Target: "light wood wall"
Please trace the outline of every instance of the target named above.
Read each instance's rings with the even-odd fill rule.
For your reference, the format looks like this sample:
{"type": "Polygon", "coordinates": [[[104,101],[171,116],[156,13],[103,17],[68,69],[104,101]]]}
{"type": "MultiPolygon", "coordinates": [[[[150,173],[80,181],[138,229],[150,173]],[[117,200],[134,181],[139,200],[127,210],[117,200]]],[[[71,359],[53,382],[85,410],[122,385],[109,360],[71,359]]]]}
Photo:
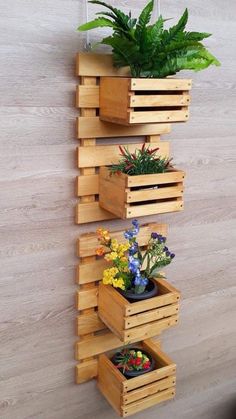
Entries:
{"type": "MultiPolygon", "coordinates": [[[[80,227],[74,225],[74,179],[77,173],[75,161],[75,121],[74,94],[77,81],[74,77],[74,56],[82,47],[82,37],[75,32],[76,25],[84,20],[83,1],[77,0],[0,0],[0,49],[1,61],[0,84],[0,250],[1,258],[0,291],[1,295],[0,322],[1,337],[0,348],[0,416],[5,419],[115,419],[116,415],[96,389],[96,383],[92,382],[79,386],[74,385],[74,364],[73,353],[75,312],[74,308],[75,240],[80,233],[94,230],[96,224],[80,227]]],[[[186,124],[175,125],[171,134],[164,139],[170,139],[175,162],[187,172],[185,212],[147,218],[143,220],[170,223],[169,244],[176,254],[176,260],[168,270],[169,280],[182,291],[183,297],[180,326],[164,333],[164,348],[178,363],[177,397],[174,401],[136,415],[136,419],[172,419],[220,419],[233,417],[233,394],[235,390],[236,344],[235,229],[235,98],[236,33],[235,24],[236,4],[234,0],[167,0],[162,0],[162,10],[165,17],[179,16],[187,4],[190,10],[190,28],[215,33],[206,43],[222,62],[222,68],[213,68],[193,76],[194,82],[190,122],[186,124]]],[[[131,4],[135,12],[145,4],[145,0],[132,2],[114,0],[110,2],[128,10],[131,4]]],[[[118,228],[129,225],[118,220],[103,224],[111,228],[118,228]]],[[[101,34],[97,31],[92,36],[97,39],[101,34]]]]}

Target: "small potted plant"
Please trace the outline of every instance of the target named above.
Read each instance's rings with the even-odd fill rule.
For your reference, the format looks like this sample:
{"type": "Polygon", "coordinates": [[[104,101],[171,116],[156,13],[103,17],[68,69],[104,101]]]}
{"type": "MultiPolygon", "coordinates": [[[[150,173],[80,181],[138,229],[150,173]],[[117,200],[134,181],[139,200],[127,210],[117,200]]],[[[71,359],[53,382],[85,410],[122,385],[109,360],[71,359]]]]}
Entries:
{"type": "Polygon", "coordinates": [[[133,154],[126,148],[119,146],[121,157],[117,164],[107,167],[101,167],[99,174],[99,205],[104,209],[124,219],[129,218],[174,211],[178,211],[183,209],[183,182],[185,175],[183,171],[175,169],[172,165],[171,159],[164,157],[158,155],[159,147],[152,149],[144,144],[141,149],[136,149],[133,154]]]}
{"type": "Polygon", "coordinates": [[[155,362],[151,355],[146,351],[142,349],[133,347],[135,348],[123,348],[118,352],[115,353],[111,359],[114,365],[122,372],[125,377],[129,378],[136,377],[154,370],[155,366],[155,362]]]}
{"type": "Polygon", "coordinates": [[[138,243],[137,238],[139,231],[139,224],[137,220],[133,220],[131,229],[124,232],[124,241],[118,243],[117,239],[111,238],[110,234],[107,230],[99,229],[97,232],[100,245],[96,252],[99,257],[103,257],[110,264],[103,272],[103,276],[102,283],[99,284],[98,307],[98,313],[100,317],[104,322],[123,342],[128,343],[134,338],[145,338],[153,336],[162,330],[177,323],[179,292],[167,283],[163,278],[159,271],[163,267],[171,263],[175,255],[168,248],[166,244],[166,238],[157,232],[153,231],[145,249],[138,243]]]}
{"type": "Polygon", "coordinates": [[[92,21],[81,25],[77,30],[85,31],[101,27],[108,27],[112,29],[113,34],[102,39],[101,43],[112,47],[113,62],[115,67],[129,67],[131,77],[101,77],[100,84],[100,119],[107,121],[125,125],[141,123],[157,123],[186,121],[189,116],[188,108],[190,101],[189,91],[191,87],[191,79],[174,79],[168,78],[183,70],[201,71],[212,65],[220,66],[219,61],[207,50],[202,41],[212,35],[204,32],[189,32],[185,30],[188,19],[188,10],[186,9],[178,23],[168,29],[164,28],[165,20],[161,15],[155,23],[150,24],[154,4],[153,0],[145,6],[138,19],[132,18],[131,13],[127,15],[120,10],[102,1],[94,0],[90,2],[103,6],[109,11],[98,12],[99,17],[92,21]]]}

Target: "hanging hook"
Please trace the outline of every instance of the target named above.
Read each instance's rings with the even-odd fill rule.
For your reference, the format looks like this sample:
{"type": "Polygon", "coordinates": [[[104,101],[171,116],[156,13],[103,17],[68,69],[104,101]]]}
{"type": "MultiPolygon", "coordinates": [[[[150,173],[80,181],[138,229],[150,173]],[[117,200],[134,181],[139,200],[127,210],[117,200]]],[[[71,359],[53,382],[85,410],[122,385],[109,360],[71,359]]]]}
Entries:
{"type": "MultiPolygon", "coordinates": [[[[84,50],[86,51],[90,51],[92,47],[91,46],[90,39],[90,35],[89,31],[86,31],[86,38],[84,44],[84,50]]],[[[86,24],[89,20],[89,14],[88,1],[86,0],[84,0],[85,6],[86,24]]]]}

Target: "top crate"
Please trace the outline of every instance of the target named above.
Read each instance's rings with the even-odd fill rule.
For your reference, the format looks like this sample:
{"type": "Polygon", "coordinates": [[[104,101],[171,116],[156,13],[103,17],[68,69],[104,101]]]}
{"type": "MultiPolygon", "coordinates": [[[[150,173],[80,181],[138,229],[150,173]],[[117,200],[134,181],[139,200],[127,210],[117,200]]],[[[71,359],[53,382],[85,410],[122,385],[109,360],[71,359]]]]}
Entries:
{"type": "Polygon", "coordinates": [[[100,119],[102,120],[124,125],[154,123],[183,122],[187,121],[189,117],[189,111],[190,97],[189,92],[193,82],[189,79],[173,79],[169,78],[163,79],[153,79],[121,77],[100,77],[100,119]]]}

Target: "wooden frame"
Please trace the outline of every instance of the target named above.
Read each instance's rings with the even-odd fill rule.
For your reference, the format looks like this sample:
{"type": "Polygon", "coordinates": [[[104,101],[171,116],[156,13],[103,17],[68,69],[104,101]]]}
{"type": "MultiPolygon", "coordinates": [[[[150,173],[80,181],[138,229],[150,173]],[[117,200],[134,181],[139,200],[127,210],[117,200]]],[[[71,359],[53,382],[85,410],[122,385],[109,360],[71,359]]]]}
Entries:
{"type": "Polygon", "coordinates": [[[158,295],[152,298],[132,303],[131,303],[110,285],[99,284],[98,305],[98,313],[100,318],[107,326],[124,344],[128,344],[130,341],[149,338],[159,334],[165,329],[177,324],[179,319],[178,315],[179,309],[180,292],[163,279],[155,279],[158,287],[158,295]]]}
{"type": "Polygon", "coordinates": [[[191,80],[187,79],[174,79],[168,78],[164,79],[160,79],[116,77],[101,77],[100,84],[100,120],[128,126],[135,124],[163,123],[168,122],[186,122],[189,117],[190,91],[192,84],[191,80]]]}
{"type": "Polygon", "coordinates": [[[116,368],[110,360],[112,353],[100,355],[98,365],[98,387],[102,393],[111,405],[121,417],[126,417],[159,403],[173,398],[175,394],[176,376],[176,365],[160,348],[158,344],[151,340],[145,340],[135,345],[148,351],[155,360],[156,366],[154,370],[150,372],[131,379],[126,379],[124,375],[116,368]]]}
{"type": "Polygon", "coordinates": [[[102,208],[123,219],[183,210],[183,181],[185,176],[185,172],[175,169],[171,170],[165,173],[147,175],[129,176],[122,173],[118,175],[110,173],[109,168],[101,166],[99,174],[99,204],[102,208]]]}

